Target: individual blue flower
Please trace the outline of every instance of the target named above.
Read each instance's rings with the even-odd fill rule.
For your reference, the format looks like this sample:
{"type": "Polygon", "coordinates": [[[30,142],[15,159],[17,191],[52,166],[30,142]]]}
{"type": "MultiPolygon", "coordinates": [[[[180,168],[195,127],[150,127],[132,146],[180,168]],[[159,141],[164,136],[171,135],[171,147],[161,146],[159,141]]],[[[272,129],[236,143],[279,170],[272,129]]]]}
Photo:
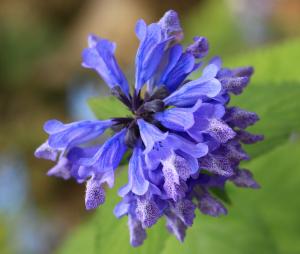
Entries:
{"type": "Polygon", "coordinates": [[[115,43],[113,43],[108,40],[100,38],[95,35],[90,35],[88,38],[88,43],[89,47],[83,50],[82,56],[83,60],[82,66],[86,68],[90,68],[96,70],[103,79],[111,89],[116,88],[114,87],[119,87],[123,93],[127,96],[129,96],[129,86],[127,80],[117,63],[114,54],[116,47],[115,43]]]}
{"type": "Polygon", "coordinates": [[[214,194],[216,189],[224,193],[228,181],[239,187],[259,188],[259,184],[255,181],[251,172],[240,168],[240,161],[251,159],[244,150],[242,144],[252,144],[262,140],[264,136],[248,132],[246,128],[260,120],[256,113],[228,105],[232,94],[239,95],[249,83],[253,70],[252,66],[232,69],[224,68],[220,57],[214,57],[204,64],[204,57],[208,54],[209,46],[206,37],[195,37],[192,43],[185,48],[180,43],[183,38],[183,33],[177,13],[171,10],[165,13],[159,21],[148,25],[142,20],[137,21],[135,31],[140,43],[137,51],[135,63],[136,67],[135,82],[131,92],[126,78],[119,66],[114,55],[116,47],[114,43],[94,35],[88,36],[88,47],[82,51],[83,67],[95,70],[103,79],[111,90],[112,95],[118,99],[132,112],[132,116],[116,117],[106,120],[82,121],[65,124],[57,120],[47,121],[43,127],[49,138],[34,152],[36,157],[56,161],[56,165],[48,171],[48,175],[62,178],[66,180],[71,178],[86,185],[85,202],[86,210],[95,209],[106,201],[106,186],[113,188],[117,169],[124,157],[128,163],[127,182],[117,191],[122,199],[113,211],[117,219],[127,215],[131,246],[137,247],[142,244],[146,238],[146,229],[150,228],[162,217],[166,217],[166,227],[179,241],[183,242],[188,228],[192,226],[197,207],[203,215],[218,216],[228,213],[225,205],[214,194]],[[104,143],[99,142],[99,137],[105,133],[109,128],[112,134],[104,143]],[[189,74],[198,72],[196,80],[189,80],[189,74]]]}

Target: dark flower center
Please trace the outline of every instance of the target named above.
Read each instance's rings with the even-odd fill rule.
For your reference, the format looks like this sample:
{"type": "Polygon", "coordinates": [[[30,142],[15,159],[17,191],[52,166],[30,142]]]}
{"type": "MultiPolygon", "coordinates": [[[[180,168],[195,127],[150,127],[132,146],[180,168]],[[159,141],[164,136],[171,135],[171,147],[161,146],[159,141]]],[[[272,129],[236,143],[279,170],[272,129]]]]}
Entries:
{"type": "Polygon", "coordinates": [[[127,98],[118,86],[112,89],[112,94],[116,97],[133,113],[133,117],[112,118],[115,122],[113,128],[114,132],[127,127],[127,132],[125,138],[125,142],[127,146],[133,148],[137,140],[140,136],[139,129],[137,125],[137,119],[142,119],[153,124],[159,128],[163,130],[164,129],[159,122],[154,119],[153,115],[158,112],[164,111],[165,105],[163,99],[169,95],[168,91],[163,85],[153,91],[151,95],[146,92],[143,99],[140,93],[136,94],[127,98]]]}

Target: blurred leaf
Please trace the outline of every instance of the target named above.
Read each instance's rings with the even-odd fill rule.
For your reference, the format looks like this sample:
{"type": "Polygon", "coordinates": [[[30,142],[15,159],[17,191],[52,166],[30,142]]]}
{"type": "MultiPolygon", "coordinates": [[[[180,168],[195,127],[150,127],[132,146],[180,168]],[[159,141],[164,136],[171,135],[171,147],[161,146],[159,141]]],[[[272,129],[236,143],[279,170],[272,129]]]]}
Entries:
{"type": "Polygon", "coordinates": [[[122,104],[119,100],[112,96],[109,96],[105,97],[99,97],[91,98],[88,103],[90,107],[98,119],[109,119],[113,117],[126,117],[127,115],[131,115],[131,113],[127,108],[126,106],[122,104]]]}
{"type": "Polygon", "coordinates": [[[2,215],[0,211],[0,253],[3,254],[11,254],[15,253],[11,248],[9,239],[8,235],[8,231],[9,231],[7,223],[4,222],[3,213],[2,215]]]}
{"type": "Polygon", "coordinates": [[[232,203],[230,196],[229,197],[228,193],[226,189],[223,190],[219,188],[210,188],[211,193],[226,204],[231,205],[232,203]]]}
{"type": "Polygon", "coordinates": [[[225,62],[225,66],[232,67],[242,66],[246,66],[250,65],[255,68],[255,72],[251,81],[251,85],[250,86],[258,84],[261,85],[273,85],[277,84],[280,85],[284,81],[300,81],[299,69],[300,49],[300,38],[297,39],[289,40],[275,46],[262,48],[253,52],[246,53],[234,58],[232,58],[225,62]]]}
{"type": "Polygon", "coordinates": [[[260,121],[253,126],[246,129],[251,132],[265,135],[265,140],[254,145],[245,146],[246,149],[252,157],[262,155],[278,145],[287,141],[294,132],[300,131],[300,119],[299,115],[300,109],[300,105],[299,101],[300,95],[300,82],[283,82],[279,85],[275,86],[262,84],[257,86],[249,86],[245,92],[240,96],[236,96],[232,98],[231,105],[235,105],[244,109],[257,112],[261,119],[260,121]]]}
{"type": "Polygon", "coordinates": [[[46,56],[47,52],[57,46],[62,34],[59,29],[46,22],[46,23],[40,21],[36,22],[34,20],[17,20],[17,19],[10,22],[4,22],[0,23],[0,77],[1,85],[11,89],[13,85],[20,85],[24,84],[24,80],[31,71],[36,60],[46,56]]]}
{"type": "Polygon", "coordinates": [[[238,23],[230,10],[228,6],[227,1],[221,0],[212,0],[208,1],[201,1],[198,6],[193,6],[193,7],[189,14],[184,17],[183,24],[185,35],[186,42],[190,43],[192,39],[195,35],[204,36],[208,39],[210,46],[210,55],[217,55],[221,54],[222,56],[227,55],[241,51],[245,46],[246,42],[242,39],[238,23]]]}

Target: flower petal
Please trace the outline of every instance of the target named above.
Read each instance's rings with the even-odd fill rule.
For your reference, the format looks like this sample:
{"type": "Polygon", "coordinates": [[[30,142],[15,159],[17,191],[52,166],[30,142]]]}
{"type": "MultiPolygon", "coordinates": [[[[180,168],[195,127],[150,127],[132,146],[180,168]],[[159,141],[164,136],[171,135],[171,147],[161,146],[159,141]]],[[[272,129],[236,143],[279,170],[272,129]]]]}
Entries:
{"type": "Polygon", "coordinates": [[[61,128],[60,131],[50,134],[49,139],[49,145],[53,148],[64,148],[73,146],[85,143],[94,139],[102,134],[108,128],[112,126],[113,123],[110,119],[105,121],[82,121],[76,122],[69,124],[64,125],[64,128],[61,128]]]}
{"type": "Polygon", "coordinates": [[[193,54],[194,57],[198,59],[201,58],[205,57],[208,53],[209,47],[208,40],[204,37],[194,37],[194,43],[188,46],[186,50],[188,52],[192,54],[193,54]]]}
{"type": "Polygon", "coordinates": [[[88,180],[87,183],[86,187],[85,204],[87,210],[89,210],[97,208],[97,207],[105,202],[105,192],[101,185],[102,184],[101,181],[97,180],[93,179],[88,180]]]}
{"type": "Polygon", "coordinates": [[[137,218],[141,221],[143,228],[148,228],[155,224],[161,215],[159,208],[155,202],[152,198],[148,198],[144,196],[143,197],[137,196],[137,201],[136,212],[137,218]]]}
{"type": "Polygon", "coordinates": [[[159,112],[154,115],[154,118],[162,123],[162,125],[170,129],[172,129],[178,131],[184,131],[187,129],[191,128],[194,124],[194,119],[192,110],[188,108],[178,108],[174,107],[166,110],[162,112],[159,112]]]}
{"type": "Polygon", "coordinates": [[[165,37],[169,36],[173,36],[177,42],[182,40],[183,38],[183,32],[181,27],[179,18],[177,13],[173,10],[168,10],[164,15],[159,21],[158,23],[162,29],[165,35],[165,37]]]}
{"type": "Polygon", "coordinates": [[[123,197],[130,191],[135,194],[140,196],[145,194],[147,191],[149,186],[149,182],[145,179],[144,172],[145,166],[143,160],[143,154],[140,146],[138,146],[133,149],[133,153],[130,159],[128,168],[129,168],[128,174],[129,180],[128,179],[128,184],[123,187],[119,190],[119,195],[123,197]]]}
{"type": "Polygon", "coordinates": [[[183,199],[174,204],[173,211],[182,221],[186,226],[192,226],[194,218],[195,218],[195,213],[196,205],[194,205],[192,201],[188,199],[183,199]]]}
{"type": "Polygon", "coordinates": [[[93,166],[95,167],[97,172],[102,172],[111,170],[115,170],[118,166],[127,148],[124,142],[125,135],[126,133],[126,129],[123,129],[123,130],[119,132],[106,141],[92,158],[84,158],[80,159],[79,163],[82,165],[87,166],[93,166]]]}
{"type": "Polygon", "coordinates": [[[50,176],[54,176],[62,178],[65,180],[66,180],[70,179],[72,175],[71,174],[71,165],[67,158],[64,158],[64,157],[60,159],[56,165],[47,172],[47,175],[50,176]]]}
{"type": "Polygon", "coordinates": [[[148,123],[142,119],[138,119],[137,121],[140,131],[141,138],[146,148],[145,147],[144,153],[147,153],[151,151],[154,146],[155,143],[158,142],[165,140],[168,135],[168,132],[164,133],[159,130],[158,128],[153,125],[149,123],[148,123]]]}
{"type": "Polygon", "coordinates": [[[236,186],[241,187],[253,188],[255,189],[260,188],[260,185],[254,180],[253,175],[249,170],[243,169],[238,169],[235,174],[230,179],[236,186]]]}
{"type": "Polygon", "coordinates": [[[55,149],[49,146],[48,141],[46,141],[40,146],[36,149],[34,153],[35,157],[55,161],[57,158],[59,151],[58,149],[55,149]]]}
{"type": "Polygon", "coordinates": [[[202,81],[201,78],[199,80],[195,80],[187,83],[166,98],[165,97],[164,101],[166,105],[183,106],[190,106],[195,104],[197,100],[202,98],[205,97],[213,97],[217,95],[221,90],[221,84],[217,79],[213,78],[209,80],[205,81],[202,81]]]}
{"type": "Polygon", "coordinates": [[[202,195],[201,195],[199,199],[199,208],[202,213],[208,215],[215,217],[217,217],[223,214],[225,215],[227,214],[227,210],[223,205],[223,204],[211,196],[210,194],[206,193],[202,195]]]}
{"type": "Polygon", "coordinates": [[[89,47],[83,50],[82,56],[83,60],[82,66],[86,68],[90,68],[96,70],[99,74],[104,80],[111,89],[117,86],[119,86],[125,95],[129,96],[129,88],[127,80],[116,61],[114,54],[116,48],[115,44],[106,39],[102,39],[94,35],[90,35],[88,39],[89,47]]]}
{"type": "Polygon", "coordinates": [[[169,232],[175,235],[176,238],[181,242],[183,242],[185,237],[186,233],[187,226],[182,222],[182,220],[177,217],[176,214],[169,212],[167,213],[166,214],[166,226],[169,232]]]}
{"type": "Polygon", "coordinates": [[[179,59],[178,60],[176,64],[167,74],[167,76],[165,73],[160,82],[160,83],[165,85],[168,89],[168,90],[172,92],[178,88],[189,74],[194,70],[195,64],[195,59],[192,54],[188,53],[183,53],[179,59]]]}
{"type": "Polygon", "coordinates": [[[143,244],[143,242],[146,238],[146,232],[145,230],[142,226],[141,222],[133,217],[134,216],[129,215],[128,218],[128,224],[130,235],[130,243],[133,247],[137,247],[143,244]]]}

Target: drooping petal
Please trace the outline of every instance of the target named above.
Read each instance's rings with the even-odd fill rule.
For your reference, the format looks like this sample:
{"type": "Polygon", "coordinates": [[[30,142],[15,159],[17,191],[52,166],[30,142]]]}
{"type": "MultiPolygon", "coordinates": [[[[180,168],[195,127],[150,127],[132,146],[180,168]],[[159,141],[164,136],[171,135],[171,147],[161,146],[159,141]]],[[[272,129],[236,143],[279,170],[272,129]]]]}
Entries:
{"type": "Polygon", "coordinates": [[[86,187],[85,204],[87,210],[89,210],[97,208],[97,207],[105,202],[105,192],[101,185],[102,185],[101,181],[100,180],[96,180],[92,178],[93,179],[88,180],[87,183],[86,187]]]}
{"type": "Polygon", "coordinates": [[[104,184],[102,183],[107,183],[110,188],[112,188],[114,184],[114,174],[112,170],[110,170],[103,173],[93,173],[93,176],[87,181],[86,188],[85,203],[87,211],[88,210],[94,209],[105,202],[105,192],[102,186],[104,184]]]}
{"type": "Polygon", "coordinates": [[[260,185],[254,180],[253,175],[249,170],[243,169],[238,169],[235,173],[230,179],[236,186],[241,187],[253,188],[255,189],[260,187],[260,185]]]}
{"type": "Polygon", "coordinates": [[[136,214],[138,219],[141,221],[143,228],[148,228],[155,224],[161,215],[160,209],[153,199],[148,197],[142,196],[137,196],[136,214]]]}
{"type": "Polygon", "coordinates": [[[179,184],[179,178],[185,181],[193,174],[197,173],[196,172],[199,168],[197,159],[190,155],[186,153],[179,151],[178,150],[175,154],[174,151],[168,158],[162,161],[163,167],[163,172],[170,173],[174,176],[173,179],[174,181],[175,179],[175,183],[179,184]]]}
{"type": "Polygon", "coordinates": [[[238,127],[244,129],[258,121],[259,119],[258,115],[256,113],[244,110],[237,107],[232,107],[227,110],[225,117],[226,122],[235,127],[238,127]]]}
{"type": "Polygon", "coordinates": [[[216,173],[215,174],[228,177],[233,175],[234,173],[229,160],[225,157],[216,155],[209,154],[199,160],[200,167],[207,170],[212,173],[216,173]]]}
{"type": "Polygon", "coordinates": [[[206,194],[202,194],[199,199],[199,204],[198,206],[200,210],[203,214],[209,215],[215,217],[217,217],[223,214],[225,215],[227,214],[227,210],[223,205],[223,204],[213,197],[208,193],[204,193],[206,194]]]}
{"type": "Polygon", "coordinates": [[[195,217],[195,212],[196,206],[191,200],[187,199],[183,199],[178,202],[174,203],[173,210],[173,211],[182,221],[186,226],[191,226],[195,217]]]}
{"type": "Polygon", "coordinates": [[[221,82],[224,90],[227,92],[230,92],[236,95],[239,95],[248,84],[250,80],[250,78],[254,71],[253,67],[248,66],[246,67],[241,67],[233,69],[223,68],[218,72],[217,77],[221,82]]]}
{"type": "Polygon", "coordinates": [[[172,199],[176,202],[181,199],[185,197],[185,194],[188,189],[188,188],[185,182],[181,179],[180,178],[179,174],[173,164],[167,163],[165,163],[162,169],[165,181],[163,185],[163,187],[168,197],[172,199]]]}
{"type": "Polygon", "coordinates": [[[229,127],[226,123],[220,120],[215,119],[211,119],[208,124],[206,132],[214,138],[219,142],[221,143],[225,143],[229,140],[230,140],[234,138],[236,134],[233,130],[233,129],[229,127]]]}
{"type": "Polygon", "coordinates": [[[224,156],[230,160],[232,162],[239,162],[242,160],[248,160],[250,159],[248,154],[244,151],[240,143],[239,143],[235,140],[230,140],[226,145],[222,145],[218,150],[217,153],[222,156],[224,156]]]}
{"type": "Polygon", "coordinates": [[[250,80],[248,77],[227,77],[229,78],[224,78],[220,79],[223,89],[236,95],[237,95],[241,94],[243,90],[248,84],[250,80]]]}
{"type": "Polygon", "coordinates": [[[146,232],[144,228],[142,226],[141,222],[135,218],[131,215],[129,215],[128,218],[128,224],[130,236],[130,243],[133,247],[137,247],[143,244],[143,242],[146,238],[146,232]]]}
{"type": "Polygon", "coordinates": [[[242,130],[235,131],[237,132],[237,136],[240,141],[245,144],[253,144],[264,139],[264,136],[262,135],[257,134],[253,134],[244,130],[240,129],[242,130]]]}
{"type": "Polygon", "coordinates": [[[166,226],[169,232],[175,235],[176,238],[181,242],[183,242],[185,237],[186,233],[187,226],[182,222],[182,220],[173,213],[171,212],[169,212],[165,214],[166,216],[166,226]]]}

